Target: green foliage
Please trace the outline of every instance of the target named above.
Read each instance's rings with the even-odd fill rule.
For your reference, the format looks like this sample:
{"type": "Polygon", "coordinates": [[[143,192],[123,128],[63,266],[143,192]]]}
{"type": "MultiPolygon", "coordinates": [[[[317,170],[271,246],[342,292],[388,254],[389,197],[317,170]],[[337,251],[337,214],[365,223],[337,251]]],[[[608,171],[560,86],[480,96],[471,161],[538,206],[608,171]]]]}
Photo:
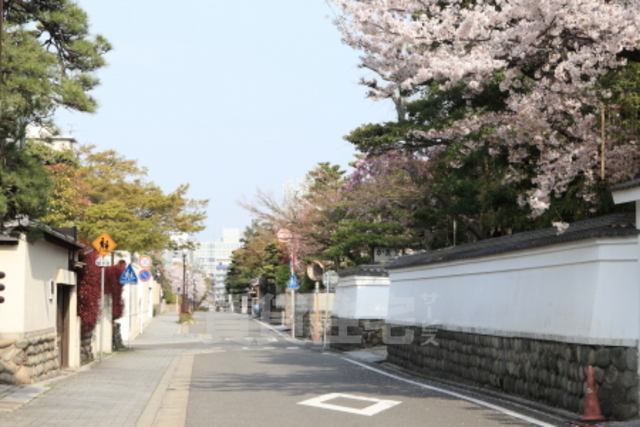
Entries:
{"type": "Polygon", "coordinates": [[[285,291],[287,283],[290,277],[290,266],[287,264],[282,264],[277,267],[276,274],[276,279],[275,277],[277,289],[281,291],[285,291]]]}
{"type": "Polygon", "coordinates": [[[275,232],[269,225],[255,220],[244,232],[243,247],[233,252],[226,278],[226,288],[229,293],[243,293],[250,287],[252,280],[262,277],[268,280],[274,280],[279,289],[283,289],[289,276],[289,268],[281,248],[275,237],[275,232]]]}
{"type": "Polygon", "coordinates": [[[53,149],[49,144],[30,140],[24,148],[25,152],[36,158],[40,164],[47,166],[66,165],[76,168],[80,166],[78,160],[71,151],[53,149]]]}
{"type": "Polygon", "coordinates": [[[27,215],[32,218],[38,218],[45,214],[50,195],[52,184],[48,172],[38,161],[38,159],[27,152],[19,149],[12,145],[7,145],[0,148],[0,228],[5,221],[15,218],[19,215],[27,215]]]}
{"type": "Polygon", "coordinates": [[[181,324],[191,324],[195,323],[194,319],[193,314],[189,313],[181,313],[180,315],[179,313],[178,323],[181,324]]]}
{"type": "MultiPolygon", "coordinates": [[[[418,97],[407,103],[407,121],[360,126],[344,138],[369,155],[396,150],[409,153],[423,153],[428,159],[426,177],[415,183],[422,188],[423,197],[413,211],[412,231],[423,236],[421,247],[431,249],[550,226],[552,220],[569,222],[626,209],[612,204],[605,184],[598,184],[595,197],[589,202],[578,196],[585,186],[583,177],[574,180],[563,194],[552,194],[549,210],[534,220],[528,207],[521,207],[520,198],[532,189],[538,172],[535,166],[540,155],[535,148],[528,147],[528,157],[515,163],[509,159],[506,149],[490,153],[484,134],[489,128],[467,136],[465,140],[428,139],[423,131],[448,127],[469,113],[480,114],[504,110],[506,94],[498,90],[502,75],[498,72],[481,93],[471,94],[458,87],[442,90],[437,81],[424,86],[418,97]]],[[[362,255],[358,258],[352,250],[368,240],[375,242],[378,237],[359,237],[359,230],[367,230],[367,224],[355,222],[333,236],[334,242],[329,253],[336,255],[351,250],[351,258],[355,263],[367,262],[369,257],[362,255]]],[[[600,83],[604,87],[617,88],[608,102],[613,105],[634,102],[628,94],[621,98],[621,93],[636,93],[640,87],[640,77],[638,65],[630,65],[623,73],[609,76],[609,81],[600,83]]],[[[638,104],[634,104],[629,115],[621,115],[629,129],[631,120],[637,120],[638,104]]],[[[394,231],[392,226],[388,229],[371,230],[370,234],[387,236],[394,231]]]]}
{"type": "Polygon", "coordinates": [[[189,185],[183,185],[167,195],[154,183],[145,181],[146,170],[138,166],[136,161],[127,159],[112,150],[96,153],[92,152],[92,147],[86,147],[81,153],[81,176],[83,197],[90,202],[80,217],[74,220],[83,235],[91,240],[107,229],[120,249],[135,252],[142,252],[170,248],[173,243],[170,238],[171,234],[194,233],[204,229],[203,221],[206,217],[204,210],[208,200],[194,200],[186,198],[189,185]]]}
{"type": "Polygon", "coordinates": [[[27,124],[51,125],[51,119],[58,108],[62,107],[84,112],[94,112],[98,103],[88,94],[99,82],[92,74],[105,65],[104,54],[112,48],[103,37],[89,35],[87,15],[72,0],[50,0],[46,1],[4,1],[4,15],[0,61],[0,174],[0,221],[4,222],[22,214],[38,219],[47,213],[48,192],[53,187],[42,165],[75,164],[68,158],[64,159],[41,152],[37,146],[24,153],[17,153],[15,149],[23,146],[27,124]]]}
{"type": "Polygon", "coordinates": [[[87,15],[75,2],[68,0],[51,0],[47,1],[19,1],[5,2],[4,39],[2,57],[2,77],[0,91],[2,102],[0,109],[0,133],[6,137],[18,139],[24,135],[24,123],[47,123],[57,108],[62,107],[85,112],[94,112],[98,103],[88,94],[100,83],[92,74],[107,64],[103,55],[112,49],[105,37],[90,35],[87,15]]]}

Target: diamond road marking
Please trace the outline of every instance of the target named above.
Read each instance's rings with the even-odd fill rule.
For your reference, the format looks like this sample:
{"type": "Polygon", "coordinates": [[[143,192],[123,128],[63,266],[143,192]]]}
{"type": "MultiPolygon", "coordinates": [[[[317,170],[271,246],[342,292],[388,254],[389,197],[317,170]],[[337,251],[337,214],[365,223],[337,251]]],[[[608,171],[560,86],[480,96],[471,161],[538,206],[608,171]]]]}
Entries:
{"type": "Polygon", "coordinates": [[[320,408],[346,412],[359,415],[372,416],[401,403],[400,401],[384,400],[338,393],[331,393],[307,400],[302,402],[298,402],[298,404],[320,408]],[[372,402],[374,404],[362,409],[358,409],[331,404],[326,402],[337,398],[341,398],[372,402]]]}

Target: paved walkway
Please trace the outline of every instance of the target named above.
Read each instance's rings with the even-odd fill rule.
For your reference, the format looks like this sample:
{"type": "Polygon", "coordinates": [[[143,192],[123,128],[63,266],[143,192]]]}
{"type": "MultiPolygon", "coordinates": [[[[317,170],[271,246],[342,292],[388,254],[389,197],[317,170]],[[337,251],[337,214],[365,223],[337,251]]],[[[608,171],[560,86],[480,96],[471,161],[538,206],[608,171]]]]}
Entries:
{"type": "Polygon", "coordinates": [[[154,318],[141,337],[133,342],[133,350],[116,353],[104,360],[73,372],[68,371],[60,378],[33,386],[6,386],[0,389],[0,424],[14,427],[31,426],[63,426],[67,427],[106,426],[150,426],[154,423],[148,409],[144,418],[145,409],[160,399],[165,392],[159,388],[168,386],[172,371],[168,368],[177,366],[181,355],[193,351],[193,344],[202,341],[198,334],[182,334],[175,313],[154,318]]]}

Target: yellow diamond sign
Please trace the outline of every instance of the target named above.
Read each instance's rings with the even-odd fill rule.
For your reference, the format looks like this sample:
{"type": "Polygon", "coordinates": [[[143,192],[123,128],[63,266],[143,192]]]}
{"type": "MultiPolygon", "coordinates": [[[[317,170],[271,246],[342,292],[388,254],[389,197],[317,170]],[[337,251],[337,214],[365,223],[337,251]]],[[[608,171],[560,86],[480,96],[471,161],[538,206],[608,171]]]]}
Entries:
{"type": "Polygon", "coordinates": [[[92,242],[92,245],[103,257],[110,253],[117,245],[110,236],[106,233],[102,233],[97,239],[92,242]]]}

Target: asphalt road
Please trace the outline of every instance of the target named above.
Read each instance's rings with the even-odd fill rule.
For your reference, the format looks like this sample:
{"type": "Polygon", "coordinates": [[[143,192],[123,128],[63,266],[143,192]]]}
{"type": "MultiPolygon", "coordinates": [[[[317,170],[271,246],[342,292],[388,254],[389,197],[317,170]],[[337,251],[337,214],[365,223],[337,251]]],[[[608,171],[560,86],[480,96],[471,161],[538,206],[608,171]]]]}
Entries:
{"type": "Polygon", "coordinates": [[[186,419],[186,425],[191,427],[218,426],[303,427],[310,426],[369,427],[410,426],[449,427],[530,426],[534,425],[545,427],[563,425],[559,420],[506,403],[409,376],[384,366],[354,360],[347,354],[330,351],[324,352],[317,346],[287,339],[277,332],[247,317],[228,313],[198,313],[198,324],[191,326],[191,333],[201,334],[208,351],[193,358],[186,419]]]}

